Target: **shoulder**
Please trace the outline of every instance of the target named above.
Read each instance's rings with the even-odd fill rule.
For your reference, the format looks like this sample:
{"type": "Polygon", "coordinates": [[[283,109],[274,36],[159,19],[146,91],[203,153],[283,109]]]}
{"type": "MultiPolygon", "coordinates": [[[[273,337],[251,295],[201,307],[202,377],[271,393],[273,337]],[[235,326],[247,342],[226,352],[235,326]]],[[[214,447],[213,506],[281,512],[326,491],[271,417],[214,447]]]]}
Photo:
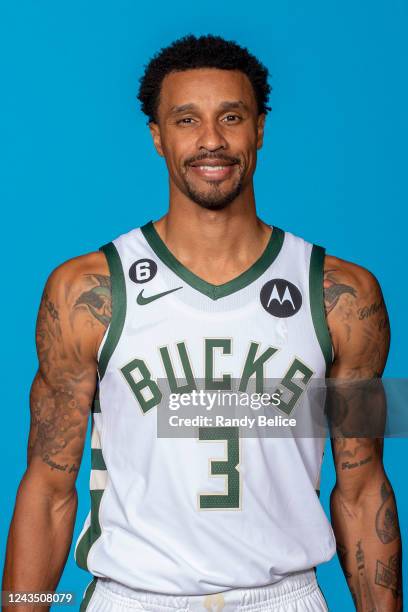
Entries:
{"type": "Polygon", "coordinates": [[[99,287],[110,293],[110,277],[109,270],[106,258],[102,252],[94,252],[70,259],[66,261],[53,270],[48,278],[45,288],[44,293],[54,297],[61,307],[72,309],[81,302],[85,293],[99,287]]]}
{"type": "Polygon", "coordinates": [[[109,270],[106,258],[102,252],[94,252],[67,260],[52,271],[48,278],[45,288],[45,292],[51,295],[61,303],[71,308],[76,302],[82,293],[92,287],[99,286],[110,289],[110,277],[109,270]]]}
{"type": "Polygon", "coordinates": [[[48,281],[55,286],[62,285],[70,287],[80,284],[87,275],[101,275],[109,277],[109,269],[105,255],[101,252],[93,252],[73,258],[64,262],[54,269],[49,276],[48,281]]]}
{"type": "Polygon", "coordinates": [[[331,255],[326,255],[324,263],[324,285],[326,305],[329,314],[335,307],[341,297],[347,295],[354,298],[360,299],[371,294],[381,294],[381,289],[378,281],[374,274],[367,269],[354,263],[341,259],[331,255]]]}
{"type": "Polygon", "coordinates": [[[49,325],[58,325],[58,331],[67,343],[71,340],[79,350],[86,344],[95,352],[110,322],[111,316],[111,294],[109,268],[103,252],[94,252],[73,258],[63,263],[52,271],[46,283],[42,297],[37,323],[37,341],[44,336],[44,330],[49,329],[49,325]]]}
{"type": "Polygon", "coordinates": [[[389,344],[389,324],[387,312],[380,284],[372,272],[361,266],[330,255],[326,255],[324,265],[324,297],[327,321],[333,344],[335,356],[335,364],[348,362],[350,369],[349,376],[353,371],[369,377],[373,375],[380,375],[385,365],[389,344]]]}

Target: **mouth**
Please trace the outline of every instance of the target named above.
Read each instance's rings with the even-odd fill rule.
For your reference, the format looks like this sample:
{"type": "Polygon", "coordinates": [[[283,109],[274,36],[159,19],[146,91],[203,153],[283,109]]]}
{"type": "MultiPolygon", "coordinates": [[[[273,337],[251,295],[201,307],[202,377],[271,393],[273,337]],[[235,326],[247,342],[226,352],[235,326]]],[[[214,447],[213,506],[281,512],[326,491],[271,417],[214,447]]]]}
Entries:
{"type": "Polygon", "coordinates": [[[229,178],[233,173],[237,162],[227,162],[224,160],[202,160],[200,161],[191,163],[189,166],[195,175],[206,180],[220,181],[229,178]]]}

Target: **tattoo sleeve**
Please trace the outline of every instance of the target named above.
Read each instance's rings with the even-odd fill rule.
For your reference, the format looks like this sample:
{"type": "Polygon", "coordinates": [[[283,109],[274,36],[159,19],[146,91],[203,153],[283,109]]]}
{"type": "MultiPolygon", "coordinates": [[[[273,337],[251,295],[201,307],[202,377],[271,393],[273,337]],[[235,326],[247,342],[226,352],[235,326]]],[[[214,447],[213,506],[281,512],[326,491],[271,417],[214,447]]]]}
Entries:
{"type": "Polygon", "coordinates": [[[85,274],[75,283],[58,282],[58,289],[52,281],[44,292],[39,311],[36,334],[39,369],[32,385],[30,401],[31,411],[31,423],[28,447],[28,463],[36,459],[47,465],[52,472],[74,480],[80,464],[90,408],[95,390],[96,381],[95,340],[101,339],[110,321],[111,306],[109,277],[98,274],[85,274]]]}
{"type": "Polygon", "coordinates": [[[336,537],[338,557],[350,590],[356,610],[363,612],[394,612],[402,610],[402,547],[395,496],[383,466],[383,437],[352,437],[349,428],[347,434],[342,433],[342,427],[337,427],[340,422],[344,425],[352,412],[354,424],[362,425],[378,417],[379,431],[385,412],[384,401],[379,393],[368,401],[357,384],[353,391],[353,384],[381,377],[387,358],[390,335],[387,311],[379,285],[369,273],[333,258],[328,258],[324,280],[324,293],[327,319],[335,351],[335,357],[330,374],[330,379],[337,379],[346,390],[336,393],[336,401],[328,394],[334,416],[334,433],[331,429],[332,447],[336,470],[336,484],[331,494],[330,505],[333,529],[336,537]]]}

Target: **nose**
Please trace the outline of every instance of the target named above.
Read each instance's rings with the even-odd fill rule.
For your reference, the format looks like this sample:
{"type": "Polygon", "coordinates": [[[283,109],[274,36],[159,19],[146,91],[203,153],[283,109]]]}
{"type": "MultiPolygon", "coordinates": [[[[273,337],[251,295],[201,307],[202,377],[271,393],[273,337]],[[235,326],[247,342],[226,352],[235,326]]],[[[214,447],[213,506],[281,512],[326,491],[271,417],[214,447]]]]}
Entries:
{"type": "Polygon", "coordinates": [[[212,152],[222,149],[227,149],[228,144],[224,136],[220,127],[216,123],[212,122],[207,122],[201,126],[200,133],[197,142],[197,147],[200,149],[205,149],[212,152]]]}

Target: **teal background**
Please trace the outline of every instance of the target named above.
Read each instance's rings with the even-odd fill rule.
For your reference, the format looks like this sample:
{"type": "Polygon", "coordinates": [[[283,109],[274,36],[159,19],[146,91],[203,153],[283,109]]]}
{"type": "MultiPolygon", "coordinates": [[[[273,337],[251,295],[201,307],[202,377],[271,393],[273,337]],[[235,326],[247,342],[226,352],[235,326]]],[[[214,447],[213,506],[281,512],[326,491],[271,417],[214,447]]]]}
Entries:
{"type": "MultiPolygon", "coordinates": [[[[136,0],[52,2],[48,0],[0,2],[0,55],[2,59],[0,86],[0,199],[2,203],[3,282],[2,316],[2,462],[3,506],[0,524],[1,563],[18,483],[25,468],[25,451],[29,421],[28,392],[36,368],[34,325],[42,289],[50,271],[64,260],[95,249],[125,231],[164,214],[167,204],[167,179],[163,161],[154,152],[146,124],[136,102],[137,82],[147,61],[159,48],[185,33],[216,33],[246,45],[270,68],[273,89],[264,147],[260,155],[256,181],[258,211],[263,219],[327,247],[328,252],[368,267],[380,279],[389,309],[393,335],[386,376],[406,377],[406,239],[408,96],[406,73],[408,44],[407,31],[408,4],[401,0],[375,1],[361,0],[242,2],[192,3],[188,2],[139,4],[136,0]]],[[[397,496],[403,538],[408,532],[408,493],[405,483],[407,440],[386,440],[385,465],[397,496]]],[[[353,610],[352,602],[336,556],[317,570],[319,579],[331,611],[353,610]]],[[[58,589],[76,591],[78,600],[91,577],[74,565],[72,550],[58,589]]],[[[88,508],[89,452],[87,448],[78,481],[80,501],[74,537],[74,543],[88,508]]],[[[331,452],[327,446],[322,476],[322,501],[326,510],[334,476],[331,452]]]]}

